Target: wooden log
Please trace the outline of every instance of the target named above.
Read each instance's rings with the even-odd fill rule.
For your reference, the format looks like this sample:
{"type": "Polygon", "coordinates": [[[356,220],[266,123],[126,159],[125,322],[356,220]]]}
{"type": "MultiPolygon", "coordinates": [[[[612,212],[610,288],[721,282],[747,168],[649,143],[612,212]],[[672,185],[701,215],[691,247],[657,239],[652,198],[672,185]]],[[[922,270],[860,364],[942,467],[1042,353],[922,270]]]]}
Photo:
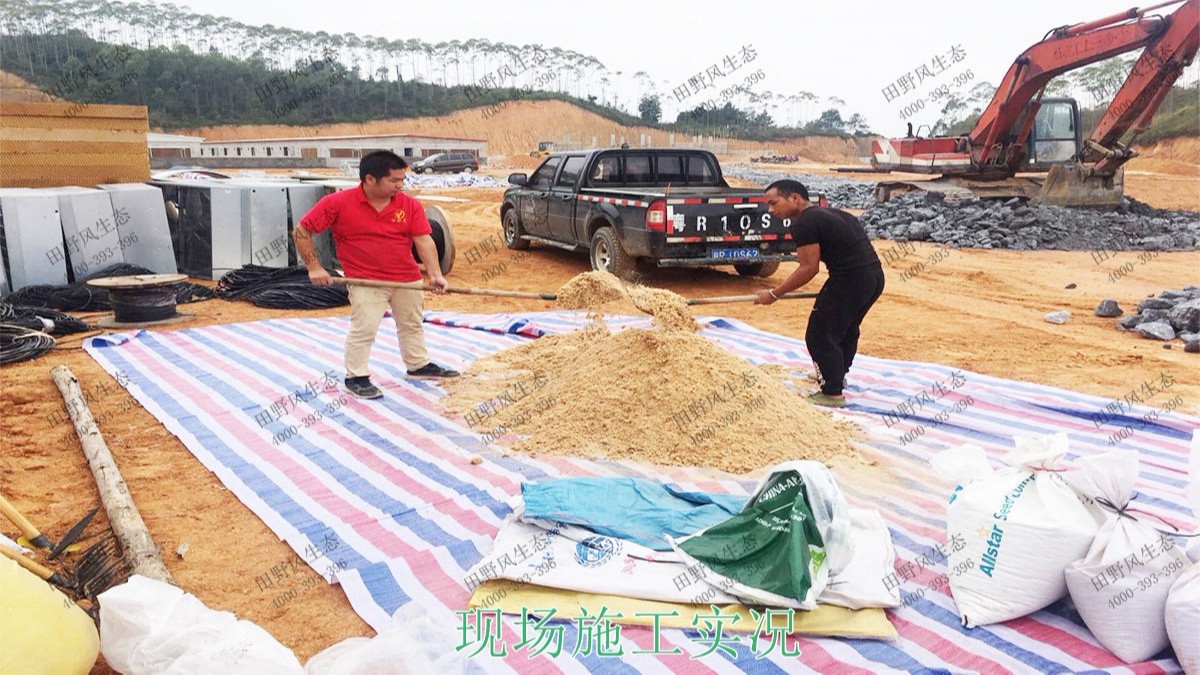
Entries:
{"type": "Polygon", "coordinates": [[[131,564],[133,573],[168,583],[175,584],[161,558],[148,530],[128,491],[127,487],[86,403],[77,379],[66,365],[58,365],[52,369],[51,374],[66,403],[84,452],[97,484],[101,500],[113,530],[131,564]]]}

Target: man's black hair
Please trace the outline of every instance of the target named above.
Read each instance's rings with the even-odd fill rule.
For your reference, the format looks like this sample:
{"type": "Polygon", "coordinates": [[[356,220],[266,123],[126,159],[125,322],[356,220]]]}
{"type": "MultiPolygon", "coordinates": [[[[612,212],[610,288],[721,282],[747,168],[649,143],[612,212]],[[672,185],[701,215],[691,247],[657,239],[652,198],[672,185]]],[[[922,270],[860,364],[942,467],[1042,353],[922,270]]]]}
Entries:
{"type": "Polygon", "coordinates": [[[793,194],[797,194],[807,201],[809,200],[809,194],[807,189],[803,184],[798,181],[790,179],[782,179],[774,182],[767,186],[764,192],[775,189],[780,196],[786,198],[793,194]]]}
{"type": "Polygon", "coordinates": [[[359,168],[360,180],[365,182],[365,178],[369,175],[374,176],[377,181],[387,178],[392,170],[408,169],[408,163],[400,156],[390,151],[381,150],[367,154],[361,158],[359,168]]]}

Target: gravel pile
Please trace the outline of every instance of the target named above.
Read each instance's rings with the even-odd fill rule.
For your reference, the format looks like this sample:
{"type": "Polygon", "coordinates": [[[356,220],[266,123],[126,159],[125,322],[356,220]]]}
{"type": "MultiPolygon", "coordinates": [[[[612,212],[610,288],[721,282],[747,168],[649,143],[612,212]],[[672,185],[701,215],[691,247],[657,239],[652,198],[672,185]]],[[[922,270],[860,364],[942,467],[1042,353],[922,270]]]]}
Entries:
{"type": "Polygon", "coordinates": [[[490,176],[471,173],[445,174],[419,174],[411,171],[406,174],[405,187],[429,188],[478,187],[488,188],[495,187],[509,187],[509,185],[490,176]]]}
{"type": "MultiPolygon", "coordinates": [[[[1158,296],[1145,299],[1138,303],[1136,314],[1121,318],[1117,323],[1117,329],[1136,332],[1144,338],[1171,341],[1177,337],[1183,340],[1185,352],[1200,353],[1200,285],[1192,285],[1179,290],[1166,290],[1158,296]]],[[[1122,312],[1115,300],[1105,299],[1099,303],[1095,311],[1096,316],[1107,317],[1121,316],[1122,312]]]]}
{"type": "Polygon", "coordinates": [[[830,207],[844,209],[866,209],[874,203],[874,195],[875,183],[829,176],[761,170],[740,166],[724,167],[724,174],[728,177],[734,177],[748,181],[757,186],[765,188],[769,183],[782,179],[798,180],[808,188],[810,194],[819,194],[826,197],[830,207]]]}
{"type": "Polygon", "coordinates": [[[1192,250],[1200,248],[1200,213],[1157,209],[1125,196],[1119,209],[1097,210],[1044,206],[1031,206],[1019,200],[965,200],[951,204],[935,193],[910,193],[900,195],[885,203],[873,205],[859,218],[872,238],[936,242],[956,247],[1061,250],[1192,250]]]}

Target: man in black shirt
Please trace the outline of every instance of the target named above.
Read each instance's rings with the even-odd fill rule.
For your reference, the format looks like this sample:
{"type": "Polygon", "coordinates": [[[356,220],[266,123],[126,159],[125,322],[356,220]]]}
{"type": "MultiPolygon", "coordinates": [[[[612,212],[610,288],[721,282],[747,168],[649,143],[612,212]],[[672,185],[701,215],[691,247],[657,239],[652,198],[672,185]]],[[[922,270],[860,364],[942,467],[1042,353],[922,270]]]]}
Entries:
{"type": "Polygon", "coordinates": [[[798,268],[778,287],[758,292],[755,304],[770,305],[783,295],[807,284],[817,274],[819,261],[825,263],[830,276],[819,292],[810,315],[805,337],[807,347],[816,366],[816,374],[822,390],[809,398],[813,403],[834,407],[846,406],[843,390],[845,376],[856,354],[861,322],[884,289],[884,277],[881,264],[862,225],[853,215],[840,210],[816,206],[809,201],[807,188],[796,180],[781,180],[768,185],[765,194],[770,214],[792,222],[791,235],[797,246],[798,268]]]}

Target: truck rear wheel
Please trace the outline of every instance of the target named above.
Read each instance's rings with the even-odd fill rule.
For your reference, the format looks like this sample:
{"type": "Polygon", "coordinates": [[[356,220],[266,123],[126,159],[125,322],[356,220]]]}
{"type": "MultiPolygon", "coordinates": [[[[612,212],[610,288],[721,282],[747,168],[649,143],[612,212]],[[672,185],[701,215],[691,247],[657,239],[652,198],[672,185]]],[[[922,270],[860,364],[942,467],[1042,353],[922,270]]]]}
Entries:
{"type": "Polygon", "coordinates": [[[522,237],[524,233],[517,214],[516,208],[512,208],[504,214],[503,222],[503,234],[506,247],[512,250],[527,250],[530,246],[530,242],[522,237]]]}
{"type": "Polygon", "coordinates": [[[618,241],[612,228],[606,226],[598,229],[594,234],[591,241],[590,257],[592,269],[606,271],[622,279],[629,279],[635,270],[635,262],[633,258],[626,254],[618,241]]]}
{"type": "Polygon", "coordinates": [[[733,265],[739,275],[744,276],[769,277],[777,271],[780,265],[780,261],[768,261],[770,262],[739,264],[733,265]]]}

